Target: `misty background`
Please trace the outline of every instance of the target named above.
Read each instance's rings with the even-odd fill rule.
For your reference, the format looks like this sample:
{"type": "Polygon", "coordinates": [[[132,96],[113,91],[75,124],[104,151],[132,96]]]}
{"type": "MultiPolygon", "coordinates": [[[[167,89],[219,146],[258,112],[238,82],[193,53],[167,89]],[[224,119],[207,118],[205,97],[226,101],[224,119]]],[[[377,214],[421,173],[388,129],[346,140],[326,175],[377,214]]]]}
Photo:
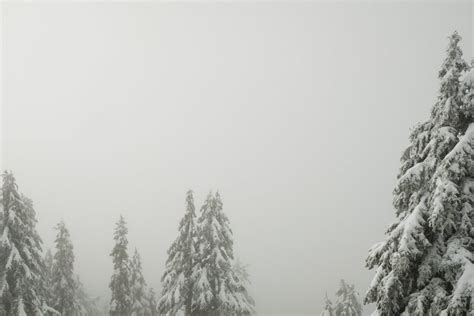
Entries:
{"type": "Polygon", "coordinates": [[[63,219],[71,232],[76,258],[75,267],[89,293],[108,299],[112,262],[109,255],[113,245],[112,232],[120,213],[128,221],[130,249],[140,250],[146,281],[160,293],[167,248],[177,235],[177,226],[184,213],[186,191],[193,188],[198,210],[210,189],[220,192],[233,229],[236,256],[249,265],[251,288],[260,315],[314,315],[322,311],[325,292],[332,298],[342,277],[355,285],[362,297],[374,273],[364,268],[368,249],[381,239],[393,217],[392,195],[401,156],[412,125],[427,118],[438,93],[437,73],[444,58],[448,36],[456,29],[463,38],[462,45],[467,61],[473,56],[473,1],[445,2],[316,2],[62,3],[2,3],[1,28],[2,119],[1,124],[1,168],[14,171],[21,192],[33,199],[45,248],[53,248],[54,225],[63,219]]]}

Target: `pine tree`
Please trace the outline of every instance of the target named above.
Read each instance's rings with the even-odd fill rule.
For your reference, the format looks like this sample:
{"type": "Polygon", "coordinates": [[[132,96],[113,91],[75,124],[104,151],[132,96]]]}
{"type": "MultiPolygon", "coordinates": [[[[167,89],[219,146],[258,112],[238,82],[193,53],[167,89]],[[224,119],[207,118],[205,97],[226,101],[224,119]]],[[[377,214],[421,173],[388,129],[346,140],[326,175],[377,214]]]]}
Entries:
{"type": "Polygon", "coordinates": [[[193,286],[191,276],[196,254],[195,245],[196,232],[195,223],[196,216],[194,202],[193,193],[190,189],[186,195],[186,209],[185,214],[179,225],[179,235],[168,250],[168,258],[166,264],[165,271],[162,278],[163,285],[162,296],[158,303],[158,308],[160,313],[174,315],[180,310],[184,309],[185,315],[187,316],[191,314],[192,300],[192,288],[193,286]]]}
{"type": "Polygon", "coordinates": [[[325,306],[321,314],[321,316],[334,316],[334,309],[332,303],[326,295],[325,300],[325,306]]]}
{"type": "Polygon", "coordinates": [[[153,288],[150,288],[148,294],[147,293],[148,307],[148,314],[146,315],[153,316],[158,316],[158,304],[156,300],[156,296],[155,292],[153,288]]]}
{"type": "Polygon", "coordinates": [[[455,32],[450,38],[446,58],[439,73],[440,87],[438,99],[431,112],[430,119],[416,127],[411,133],[409,146],[401,157],[402,164],[394,192],[394,204],[397,216],[397,221],[388,228],[386,240],[373,246],[367,259],[367,265],[370,269],[377,268],[375,276],[365,298],[366,303],[376,303],[379,315],[399,315],[404,313],[411,315],[464,315],[474,312],[474,302],[472,296],[474,288],[473,223],[474,169],[474,139],[473,104],[466,101],[472,96],[473,86],[460,81],[468,69],[468,65],[462,58],[462,52],[459,46],[460,36],[455,32]]]}
{"type": "Polygon", "coordinates": [[[56,227],[57,235],[55,240],[56,250],[54,258],[52,273],[52,290],[53,296],[52,307],[64,316],[74,316],[80,314],[81,308],[77,299],[77,285],[75,281],[74,270],[74,259],[73,247],[68,229],[66,227],[64,222],[60,222],[56,227]]]}
{"type": "Polygon", "coordinates": [[[83,284],[77,275],[75,281],[76,285],[77,299],[79,303],[79,311],[77,315],[92,316],[96,316],[103,315],[99,306],[100,297],[92,298],[87,294],[83,284]]]}
{"type": "Polygon", "coordinates": [[[52,253],[50,249],[48,249],[46,253],[44,261],[45,263],[44,274],[43,278],[45,293],[45,300],[48,306],[53,306],[54,295],[53,292],[53,269],[54,259],[52,253]]]}
{"type": "Polygon", "coordinates": [[[141,258],[136,248],[134,254],[130,263],[131,271],[131,282],[130,280],[132,303],[132,316],[143,316],[147,315],[148,307],[148,301],[146,298],[146,283],[142,273],[142,267],[141,258]]]}
{"type": "MultiPolygon", "coordinates": [[[[238,288],[239,294],[244,296],[246,301],[254,311],[255,302],[246,288],[250,286],[250,275],[247,268],[248,266],[242,263],[238,258],[233,261],[233,270],[238,281],[240,283],[238,288]]],[[[237,313],[240,315],[248,315],[252,313],[248,310],[247,312],[243,312],[237,313]]]]}
{"type": "Polygon", "coordinates": [[[2,176],[3,180],[0,205],[3,211],[0,242],[0,309],[8,315],[33,315],[42,314],[46,307],[44,292],[45,292],[42,281],[44,268],[44,263],[42,255],[42,241],[35,228],[36,224],[35,212],[31,200],[20,194],[13,174],[5,171],[2,176]]]}
{"type": "Polygon", "coordinates": [[[132,302],[130,284],[130,276],[129,257],[127,251],[128,242],[127,238],[128,230],[124,219],[121,215],[120,218],[116,225],[114,235],[115,245],[112,251],[111,255],[113,258],[114,272],[111,278],[110,287],[112,294],[109,312],[111,316],[119,316],[130,315],[132,302]]]}
{"type": "Polygon", "coordinates": [[[336,299],[334,307],[334,316],[362,316],[362,306],[359,301],[357,293],[356,293],[354,285],[349,285],[343,280],[341,280],[340,287],[336,293],[336,299]]]}
{"type": "Polygon", "coordinates": [[[193,289],[193,310],[196,314],[211,315],[228,315],[253,314],[253,308],[252,303],[248,301],[244,291],[244,287],[236,275],[233,269],[233,239],[229,221],[223,211],[223,207],[219,192],[214,198],[210,192],[201,210],[201,215],[198,221],[198,262],[194,266],[192,278],[195,285],[193,289]]]}

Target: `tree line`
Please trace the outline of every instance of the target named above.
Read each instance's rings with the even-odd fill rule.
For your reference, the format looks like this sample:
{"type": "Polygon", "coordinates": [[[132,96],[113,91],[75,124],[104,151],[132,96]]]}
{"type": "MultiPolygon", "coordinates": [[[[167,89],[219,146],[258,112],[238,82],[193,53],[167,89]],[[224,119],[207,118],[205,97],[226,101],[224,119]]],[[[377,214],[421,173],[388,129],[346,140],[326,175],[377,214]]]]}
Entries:
{"type": "Polygon", "coordinates": [[[99,299],[89,297],[74,270],[74,250],[69,231],[63,221],[56,225],[55,254],[48,250],[43,256],[42,241],[36,229],[36,214],[31,200],[19,192],[15,178],[11,172],[5,171],[2,175],[0,225],[0,315],[56,315],[73,316],[109,314],[113,316],[140,316],[175,315],[181,312],[185,315],[251,315],[255,312],[254,302],[247,289],[249,280],[246,268],[240,261],[234,259],[233,238],[229,220],[223,210],[223,204],[219,193],[210,193],[201,208],[199,219],[196,215],[192,190],[187,192],[185,213],[179,225],[178,236],[168,249],[168,257],[162,279],[162,293],[158,300],[153,288],[148,288],[142,270],[142,260],[136,248],[131,257],[128,252],[128,231],[125,220],[121,215],[116,225],[113,237],[115,243],[110,255],[113,263],[113,272],[109,286],[111,290],[111,302],[105,311],[98,305],[99,299]]]}
{"type": "Polygon", "coordinates": [[[180,223],[178,236],[168,249],[168,257],[162,279],[162,294],[156,305],[150,306],[144,295],[145,282],[141,273],[139,256],[136,251],[130,266],[127,251],[127,228],[122,216],[117,223],[114,235],[115,245],[112,252],[114,271],[110,285],[112,296],[109,315],[154,315],[155,310],[161,315],[175,315],[182,311],[186,315],[250,315],[254,313],[254,302],[247,290],[247,278],[245,268],[238,261],[234,260],[232,232],[229,221],[223,210],[223,205],[219,193],[209,194],[200,211],[200,216],[197,220],[192,190],[186,193],[186,211],[180,223]]]}

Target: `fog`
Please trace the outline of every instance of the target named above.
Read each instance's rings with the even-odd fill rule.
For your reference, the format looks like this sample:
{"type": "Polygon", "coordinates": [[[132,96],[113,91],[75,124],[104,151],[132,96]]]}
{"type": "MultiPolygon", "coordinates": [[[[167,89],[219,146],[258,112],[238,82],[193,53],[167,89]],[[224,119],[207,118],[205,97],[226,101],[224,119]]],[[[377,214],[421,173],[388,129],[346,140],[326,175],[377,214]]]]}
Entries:
{"type": "Polygon", "coordinates": [[[437,73],[444,57],[448,36],[456,29],[463,38],[462,46],[467,60],[472,56],[473,32],[473,2],[343,2],[302,2],[80,3],[2,3],[2,117],[1,168],[14,171],[20,190],[34,200],[40,233],[46,248],[53,248],[54,225],[63,219],[71,232],[76,258],[75,268],[90,293],[108,298],[114,225],[121,213],[128,222],[130,247],[141,251],[146,282],[159,292],[167,249],[176,236],[178,223],[184,213],[186,191],[193,188],[198,209],[209,191],[219,190],[234,233],[236,256],[248,265],[259,315],[316,315],[322,310],[325,292],[332,296],[341,277],[354,284],[363,297],[373,274],[364,267],[368,248],[381,239],[393,218],[392,193],[399,166],[399,158],[407,143],[411,126],[427,118],[438,89],[437,73]]]}

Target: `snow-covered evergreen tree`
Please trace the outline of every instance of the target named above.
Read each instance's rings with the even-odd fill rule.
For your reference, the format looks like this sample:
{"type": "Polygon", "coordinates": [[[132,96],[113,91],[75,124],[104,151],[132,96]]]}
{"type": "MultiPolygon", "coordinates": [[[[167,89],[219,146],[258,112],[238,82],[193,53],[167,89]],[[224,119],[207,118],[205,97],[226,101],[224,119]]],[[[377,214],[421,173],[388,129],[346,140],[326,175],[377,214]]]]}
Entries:
{"type": "Polygon", "coordinates": [[[141,258],[136,248],[134,254],[130,263],[131,276],[130,283],[131,288],[132,308],[131,316],[144,316],[148,315],[148,303],[146,289],[146,283],[142,273],[142,267],[141,258]]]}
{"type": "Polygon", "coordinates": [[[70,234],[64,222],[61,222],[56,226],[57,234],[55,241],[56,253],[55,251],[52,272],[52,294],[53,298],[52,303],[52,307],[64,316],[73,316],[81,314],[82,308],[77,299],[77,286],[74,271],[74,259],[73,246],[70,238],[70,234]]]}
{"type": "Polygon", "coordinates": [[[50,249],[48,249],[46,253],[44,261],[45,265],[44,270],[43,279],[45,294],[45,300],[48,306],[52,306],[53,304],[54,297],[53,290],[53,267],[54,261],[52,253],[50,249]]]}
{"type": "Polygon", "coordinates": [[[336,294],[336,298],[333,311],[335,316],[362,316],[362,306],[360,302],[356,291],[354,285],[349,285],[343,280],[341,280],[340,286],[336,294]]]}
{"type": "MultiPolygon", "coordinates": [[[[254,300],[250,294],[247,289],[250,285],[250,275],[248,271],[248,266],[244,264],[237,258],[233,261],[233,268],[235,275],[240,283],[240,287],[239,288],[240,294],[244,295],[248,303],[251,305],[252,309],[254,309],[255,304],[254,300]]],[[[251,312],[240,312],[239,315],[244,315],[251,314],[251,312]]]]}
{"type": "Polygon", "coordinates": [[[77,299],[79,303],[79,311],[76,315],[85,316],[102,316],[101,309],[99,305],[100,301],[100,297],[92,298],[87,294],[83,284],[77,275],[75,281],[76,285],[77,299]]]}
{"type": "Polygon", "coordinates": [[[325,300],[325,306],[320,316],[334,316],[334,308],[332,303],[326,295],[325,300]]]}
{"type": "Polygon", "coordinates": [[[150,288],[147,294],[148,306],[148,315],[151,316],[158,316],[158,305],[155,292],[153,288],[150,288]]]}
{"type": "Polygon", "coordinates": [[[455,33],[450,36],[447,56],[439,73],[440,87],[438,99],[432,110],[429,120],[417,126],[411,133],[409,146],[401,157],[402,164],[394,192],[394,205],[397,211],[397,221],[387,230],[387,239],[383,242],[376,244],[370,251],[367,261],[368,268],[376,268],[376,273],[365,299],[367,303],[376,303],[379,315],[465,315],[474,313],[474,265],[473,219],[474,191],[474,161],[473,85],[469,80],[472,76],[472,70],[468,73],[468,64],[462,59],[462,52],[459,46],[460,36],[455,33]]]}
{"type": "Polygon", "coordinates": [[[111,281],[109,286],[112,292],[112,297],[111,297],[109,313],[113,316],[119,316],[130,315],[132,304],[130,282],[130,273],[129,258],[127,250],[128,244],[127,236],[128,232],[124,218],[121,215],[120,218],[116,225],[114,235],[115,245],[112,251],[111,255],[113,258],[114,272],[111,278],[111,281]]]}
{"type": "Polygon", "coordinates": [[[42,250],[42,241],[36,230],[36,219],[32,201],[18,192],[18,187],[12,173],[5,171],[2,175],[3,181],[0,204],[3,215],[2,225],[0,229],[0,309],[8,315],[41,315],[47,308],[45,300],[43,279],[44,264],[42,250]]]}
{"type": "Polygon", "coordinates": [[[192,299],[192,288],[193,286],[191,276],[193,267],[195,263],[196,252],[195,247],[196,229],[195,225],[196,218],[193,193],[190,189],[186,195],[186,209],[185,214],[179,225],[179,235],[168,250],[168,258],[166,262],[165,271],[162,278],[163,286],[162,295],[158,303],[158,308],[161,314],[170,313],[171,316],[175,314],[180,310],[184,310],[186,316],[191,315],[192,299]]]}
{"type": "Polygon", "coordinates": [[[229,315],[252,314],[254,311],[252,302],[249,302],[245,292],[245,287],[240,281],[233,269],[233,239],[229,221],[223,210],[223,206],[219,193],[216,193],[215,197],[210,193],[201,209],[201,215],[198,221],[198,260],[193,269],[193,313],[207,315],[229,315]]]}

